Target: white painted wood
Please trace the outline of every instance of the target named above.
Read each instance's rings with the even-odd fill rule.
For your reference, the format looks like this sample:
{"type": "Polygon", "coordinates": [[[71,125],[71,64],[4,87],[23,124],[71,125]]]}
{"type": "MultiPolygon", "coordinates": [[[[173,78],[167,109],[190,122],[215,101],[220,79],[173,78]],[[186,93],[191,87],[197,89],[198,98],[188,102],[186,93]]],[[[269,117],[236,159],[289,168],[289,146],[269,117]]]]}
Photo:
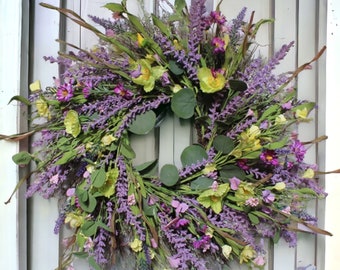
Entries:
{"type": "MultiPolygon", "coordinates": [[[[340,42],[340,2],[336,0],[328,0],[328,10],[327,14],[328,19],[327,40],[327,73],[326,77],[327,79],[326,94],[326,132],[329,137],[326,146],[326,170],[329,171],[340,168],[339,159],[340,139],[339,141],[340,128],[337,123],[337,119],[340,114],[340,108],[339,103],[340,99],[339,84],[339,70],[340,54],[339,50],[340,42]]],[[[326,203],[326,215],[325,226],[335,235],[332,237],[326,238],[326,262],[325,269],[339,269],[339,260],[340,226],[340,215],[338,214],[338,210],[340,194],[340,174],[326,175],[326,189],[329,194],[326,203]]]]}
{"type": "MultiPolygon", "coordinates": [[[[22,94],[21,87],[26,82],[27,71],[27,57],[28,39],[27,30],[28,6],[20,0],[0,1],[0,16],[1,20],[0,29],[0,117],[0,134],[13,134],[18,132],[26,125],[21,125],[18,120],[24,112],[23,108],[19,107],[17,102],[8,103],[12,96],[22,94]],[[22,69],[22,64],[26,69],[22,69]]],[[[2,221],[0,228],[0,238],[3,244],[0,247],[0,269],[12,269],[14,270],[26,268],[26,202],[23,198],[23,194],[22,190],[15,194],[9,204],[5,205],[4,202],[7,201],[14,189],[16,184],[19,180],[19,171],[17,166],[12,162],[11,158],[19,149],[19,143],[0,141],[0,165],[2,177],[2,181],[0,181],[0,218],[2,221]]]]}
{"type": "MultiPolygon", "coordinates": [[[[29,225],[28,229],[30,241],[28,247],[29,265],[29,269],[41,270],[54,269],[58,266],[59,246],[59,237],[53,233],[55,222],[58,216],[57,202],[54,200],[46,200],[35,194],[33,198],[29,199],[29,225]]],[[[59,49],[59,45],[55,40],[59,35],[59,15],[56,11],[49,10],[39,6],[40,1],[34,1],[34,11],[35,17],[30,19],[32,19],[35,27],[31,52],[32,61],[31,70],[31,81],[40,80],[43,88],[53,84],[52,76],[57,76],[58,72],[58,67],[56,64],[52,65],[42,59],[45,56],[56,56],[59,49]]],[[[51,0],[47,3],[54,5],[60,5],[58,0],[51,0]]]]}

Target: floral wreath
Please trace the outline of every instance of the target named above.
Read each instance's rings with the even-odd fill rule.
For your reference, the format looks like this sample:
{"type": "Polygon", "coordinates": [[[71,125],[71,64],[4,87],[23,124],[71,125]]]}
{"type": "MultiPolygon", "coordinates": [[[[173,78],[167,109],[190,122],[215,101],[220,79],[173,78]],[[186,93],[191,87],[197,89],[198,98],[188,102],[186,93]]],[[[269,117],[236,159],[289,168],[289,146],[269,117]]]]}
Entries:
{"type": "Polygon", "coordinates": [[[308,142],[301,142],[296,131],[298,123],[309,121],[308,115],[315,106],[313,102],[297,99],[294,79],[304,69],[319,58],[324,49],[313,59],[292,73],[275,74],[274,70],[294,43],[285,44],[269,61],[255,56],[256,46],[255,38],[260,26],[272,20],[262,20],[254,24],[253,13],[245,23],[246,7],[232,20],[227,20],[218,8],[207,14],[204,0],[193,0],[189,8],[184,1],[177,1],[170,12],[163,11],[162,17],[146,14],[142,20],[128,11],[124,0],[120,4],[109,3],[104,6],[113,12],[113,21],[90,16],[93,21],[106,29],[104,34],[72,11],[44,4],[43,6],[58,11],[96,34],[100,40],[95,48],[87,51],[71,45],[78,52],[60,53],[58,58],[46,57],[50,62],[61,65],[64,71],[51,87],[42,90],[39,81],[32,84],[29,99],[17,96],[13,98],[32,107],[32,130],[19,138],[37,132],[41,135],[33,140],[34,152],[19,152],[12,159],[19,165],[35,164],[35,169],[17,185],[34,175],[27,189],[27,198],[38,192],[45,198],[57,197],[63,199],[54,231],[58,233],[64,224],[73,229],[74,234],[64,240],[65,250],[61,267],[65,269],[72,264],[73,256],[86,257],[93,269],[101,269],[112,263],[121,249],[131,249],[136,258],[135,268],[146,269],[163,266],[179,269],[206,269],[210,257],[221,265],[236,260],[261,269],[266,264],[264,238],[276,243],[281,237],[292,246],[296,246],[296,233],[300,231],[315,233],[331,234],[318,228],[315,217],[306,212],[307,201],[326,197],[325,192],[315,179],[318,166],[304,162],[308,144],[316,143],[323,138],[308,142]],[[190,119],[196,130],[197,141],[184,149],[180,157],[182,168],[169,163],[158,169],[157,160],[134,165],[135,152],[131,145],[130,134],[143,135],[160,126],[163,119],[170,114],[181,119],[190,119]]]}

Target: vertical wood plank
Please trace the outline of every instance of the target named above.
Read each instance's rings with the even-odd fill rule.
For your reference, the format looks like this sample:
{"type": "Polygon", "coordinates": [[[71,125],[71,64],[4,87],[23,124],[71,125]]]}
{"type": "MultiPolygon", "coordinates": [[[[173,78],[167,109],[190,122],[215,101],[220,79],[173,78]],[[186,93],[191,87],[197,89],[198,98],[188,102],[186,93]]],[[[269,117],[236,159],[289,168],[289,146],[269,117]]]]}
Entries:
{"type": "MultiPolygon", "coordinates": [[[[53,234],[53,229],[58,215],[57,202],[53,199],[48,201],[36,194],[33,198],[29,199],[29,244],[28,248],[29,252],[29,268],[39,270],[54,269],[58,264],[58,236],[53,234]],[[48,246],[48,252],[44,252],[47,246],[48,246]]],[[[31,22],[34,24],[34,35],[32,38],[32,46],[31,81],[40,80],[43,88],[51,85],[53,81],[52,77],[58,75],[58,67],[56,64],[52,65],[43,60],[43,56],[55,55],[59,48],[59,44],[53,41],[59,36],[59,15],[56,11],[49,10],[39,6],[39,1],[34,1],[34,21],[31,22]]],[[[59,0],[50,0],[50,4],[58,6],[59,0]]]]}
{"type": "MultiPolygon", "coordinates": [[[[315,34],[317,25],[316,20],[316,0],[300,0],[298,7],[298,64],[299,66],[312,59],[318,49],[316,46],[316,38],[315,34]]],[[[316,246],[315,245],[315,236],[311,234],[300,234],[298,239],[297,254],[297,266],[315,265],[316,246]]],[[[312,101],[316,101],[316,82],[317,75],[315,65],[313,62],[311,70],[306,70],[299,74],[297,84],[298,94],[298,98],[302,100],[306,99],[312,101]]],[[[313,117],[313,122],[300,124],[298,131],[299,135],[301,141],[306,141],[314,139],[316,136],[316,127],[317,123],[315,121],[317,114],[317,110],[314,110],[309,117],[313,117]]],[[[314,145],[309,148],[305,158],[306,161],[311,164],[315,164],[316,160],[316,147],[314,145]]],[[[316,215],[316,202],[311,202],[308,207],[307,211],[313,215],[316,215]]]]}
{"type": "MultiPolygon", "coordinates": [[[[290,51],[280,65],[276,67],[276,72],[279,73],[295,70],[297,65],[297,50],[298,50],[296,42],[297,30],[297,9],[295,0],[290,0],[286,1],[276,1],[273,9],[275,22],[274,22],[273,45],[274,52],[278,51],[283,45],[295,40],[295,46],[290,51]]],[[[279,270],[296,269],[296,248],[290,248],[286,242],[281,239],[278,244],[273,245],[273,255],[271,259],[273,268],[279,270]]]]}
{"type": "MultiPolygon", "coordinates": [[[[21,82],[20,77],[21,71],[20,67],[22,54],[21,49],[21,41],[25,45],[29,45],[24,39],[25,35],[22,35],[22,18],[24,11],[22,7],[22,1],[17,0],[11,1],[0,1],[0,16],[1,20],[0,31],[0,57],[1,61],[0,68],[0,134],[13,134],[19,132],[19,124],[18,120],[20,108],[16,102],[9,104],[8,103],[12,96],[20,94],[21,82]]],[[[19,149],[19,144],[4,141],[0,141],[0,156],[2,179],[0,186],[1,193],[0,198],[0,217],[2,221],[0,232],[0,238],[4,244],[0,246],[0,268],[16,270],[26,266],[20,259],[21,252],[26,252],[25,247],[20,246],[26,244],[25,239],[21,239],[22,235],[25,235],[25,231],[20,231],[25,228],[20,226],[21,221],[26,226],[26,214],[21,212],[24,205],[21,205],[22,198],[21,193],[17,193],[12,199],[10,204],[5,205],[4,203],[10,196],[18,180],[18,167],[11,161],[11,156],[17,153],[19,149]],[[18,215],[23,213],[23,216],[18,215]]],[[[23,254],[24,259],[27,257],[23,254]]]]}

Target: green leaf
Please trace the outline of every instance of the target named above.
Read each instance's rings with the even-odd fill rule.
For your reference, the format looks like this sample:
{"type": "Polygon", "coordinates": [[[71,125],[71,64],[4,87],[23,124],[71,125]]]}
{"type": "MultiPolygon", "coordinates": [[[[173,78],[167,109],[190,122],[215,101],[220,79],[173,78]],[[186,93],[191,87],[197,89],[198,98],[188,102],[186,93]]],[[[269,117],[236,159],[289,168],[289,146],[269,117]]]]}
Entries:
{"type": "MultiPolygon", "coordinates": [[[[73,252],[72,255],[77,256],[75,257],[81,258],[83,259],[88,257],[88,253],[86,252],[73,252]]],[[[83,245],[79,245],[78,243],[78,246],[84,246],[85,243],[85,241],[83,245]]]]}
{"type": "Polygon", "coordinates": [[[65,152],[61,158],[54,163],[57,165],[61,165],[65,164],[77,156],[77,150],[71,150],[66,152],[65,152]]]}
{"type": "Polygon", "coordinates": [[[273,105],[266,109],[262,114],[259,120],[258,119],[258,123],[262,122],[264,120],[270,116],[270,115],[275,114],[275,115],[280,114],[277,112],[280,112],[280,106],[276,104],[274,105],[273,105]]]}
{"type": "Polygon", "coordinates": [[[210,178],[203,176],[200,177],[191,182],[190,186],[192,190],[204,190],[210,188],[213,183],[214,180],[213,180],[210,178]]]}
{"type": "Polygon", "coordinates": [[[187,147],[186,147],[181,154],[180,158],[183,166],[189,166],[196,163],[200,162],[205,159],[208,159],[208,155],[203,147],[199,145],[192,145],[187,147]]]}
{"type": "Polygon", "coordinates": [[[220,176],[223,182],[228,183],[229,183],[229,179],[233,177],[236,177],[241,180],[244,180],[246,176],[245,172],[242,169],[235,165],[226,165],[225,167],[224,165],[220,171],[220,176]]]}
{"type": "Polygon", "coordinates": [[[147,38],[147,34],[143,25],[141,22],[140,18],[139,18],[136,16],[132,14],[128,13],[127,14],[129,22],[133,25],[137,32],[142,33],[144,36],[144,38],[147,38]]]}
{"type": "Polygon", "coordinates": [[[94,210],[97,204],[97,202],[94,196],[86,191],[81,189],[82,188],[77,188],[76,190],[76,194],[79,200],[78,201],[80,205],[83,210],[89,213],[92,213],[94,210]]]}
{"type": "Polygon", "coordinates": [[[174,113],[179,117],[184,119],[188,119],[192,117],[194,115],[194,111],[196,106],[196,99],[195,94],[193,90],[188,88],[184,88],[179,91],[173,95],[171,102],[171,108],[174,113]]]}
{"type": "Polygon", "coordinates": [[[231,89],[235,91],[243,91],[247,90],[248,87],[246,83],[240,80],[229,80],[228,82],[231,89]]]}
{"type": "Polygon", "coordinates": [[[91,220],[86,220],[88,221],[85,221],[81,228],[82,231],[85,236],[89,236],[88,237],[96,234],[98,226],[96,222],[91,220]]]}
{"type": "Polygon", "coordinates": [[[13,160],[15,164],[20,165],[28,165],[32,159],[32,158],[31,154],[26,151],[22,151],[12,156],[12,160],[13,160]]]}
{"type": "Polygon", "coordinates": [[[169,63],[169,68],[171,72],[175,75],[180,75],[185,71],[179,67],[176,61],[170,60],[169,63]]]}
{"type": "Polygon", "coordinates": [[[261,153],[261,151],[251,151],[253,152],[249,152],[244,155],[242,155],[242,158],[247,159],[255,159],[259,157],[261,153]]]}
{"type": "Polygon", "coordinates": [[[150,216],[151,217],[156,216],[154,215],[158,212],[157,211],[156,205],[149,205],[147,201],[147,199],[143,199],[143,211],[146,216],[150,216]]]}
{"type": "Polygon", "coordinates": [[[124,8],[121,4],[113,3],[108,3],[103,6],[113,12],[117,12],[119,13],[124,12],[124,8]]]}
{"type": "Polygon", "coordinates": [[[177,167],[172,164],[166,164],[161,168],[160,175],[160,181],[165,185],[169,187],[173,186],[177,183],[179,179],[179,175],[177,167]]]}
{"type": "Polygon", "coordinates": [[[158,28],[162,33],[168,37],[172,36],[171,35],[171,31],[168,29],[170,29],[169,26],[165,25],[162,20],[161,20],[156,16],[154,14],[150,15],[152,16],[153,24],[158,27],[158,28]]]}
{"type": "Polygon", "coordinates": [[[274,244],[278,243],[278,241],[279,241],[281,237],[281,233],[280,230],[277,230],[275,233],[274,237],[272,239],[274,244]]]}
{"type": "Polygon", "coordinates": [[[260,221],[258,217],[252,213],[248,213],[248,217],[253,225],[256,225],[260,223],[260,221]]]}
{"type": "Polygon", "coordinates": [[[21,96],[17,95],[15,96],[14,96],[9,100],[8,104],[9,104],[13,101],[15,100],[25,104],[26,105],[30,106],[31,104],[29,100],[21,96]]]}
{"type": "Polygon", "coordinates": [[[129,131],[135,134],[142,135],[148,134],[154,127],[156,122],[156,114],[151,110],[149,111],[148,111],[143,114],[137,116],[135,120],[131,123],[129,127],[129,131]]]}
{"type": "Polygon", "coordinates": [[[271,150],[273,150],[281,148],[287,144],[288,138],[286,137],[281,140],[277,142],[270,143],[264,146],[264,148],[271,150]]]}
{"type": "Polygon", "coordinates": [[[91,173],[91,177],[92,185],[97,188],[98,188],[102,187],[106,180],[106,173],[104,168],[100,168],[99,170],[96,170],[91,173]]]}
{"type": "Polygon", "coordinates": [[[226,136],[222,135],[217,135],[219,136],[216,136],[213,142],[213,145],[217,151],[221,152],[224,154],[229,154],[234,148],[234,144],[233,140],[226,136]]]}
{"type": "Polygon", "coordinates": [[[150,170],[151,169],[157,165],[157,160],[152,160],[154,161],[149,161],[139,165],[135,166],[135,170],[139,172],[142,172],[146,170],[150,170]]]}
{"type": "Polygon", "coordinates": [[[175,8],[178,13],[182,13],[180,12],[185,8],[186,4],[186,1],[184,0],[175,0],[175,8]]]}
{"type": "Polygon", "coordinates": [[[133,149],[130,145],[123,143],[122,144],[120,148],[120,150],[121,154],[125,156],[126,158],[131,159],[135,158],[136,155],[133,149]]]}
{"type": "Polygon", "coordinates": [[[102,267],[99,265],[97,263],[94,257],[92,256],[90,257],[89,257],[88,261],[90,266],[95,270],[102,270],[102,267]]]}

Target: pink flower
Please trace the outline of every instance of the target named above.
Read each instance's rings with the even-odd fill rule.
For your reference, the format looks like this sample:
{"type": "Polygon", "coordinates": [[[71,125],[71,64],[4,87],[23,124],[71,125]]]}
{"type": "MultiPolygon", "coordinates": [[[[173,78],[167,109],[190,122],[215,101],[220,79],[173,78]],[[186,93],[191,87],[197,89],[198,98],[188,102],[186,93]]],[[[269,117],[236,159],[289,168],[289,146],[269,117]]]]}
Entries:
{"type": "Polygon", "coordinates": [[[171,204],[175,209],[176,207],[176,213],[177,217],[180,213],[184,213],[189,207],[186,203],[180,203],[180,202],[176,200],[172,200],[171,204]]]}
{"type": "Polygon", "coordinates": [[[259,203],[259,199],[257,198],[252,197],[248,199],[247,199],[245,203],[245,205],[251,206],[252,207],[256,207],[259,203]]]}
{"type": "Polygon", "coordinates": [[[66,195],[66,196],[71,197],[75,195],[75,188],[69,188],[68,190],[67,188],[66,195]]]}
{"type": "Polygon", "coordinates": [[[266,262],[265,263],[265,258],[263,256],[260,256],[256,257],[253,261],[254,264],[258,266],[263,266],[266,262]]]}
{"type": "Polygon", "coordinates": [[[50,183],[54,184],[58,184],[59,180],[59,176],[60,175],[57,174],[53,175],[50,179],[50,183]]]}
{"type": "Polygon", "coordinates": [[[135,195],[133,194],[129,195],[128,196],[127,202],[129,206],[135,205],[136,204],[135,195]]]}
{"type": "Polygon", "coordinates": [[[274,194],[269,190],[265,189],[267,190],[263,190],[262,193],[262,200],[266,203],[270,204],[274,202],[275,198],[275,194],[274,194]]]}
{"type": "Polygon", "coordinates": [[[230,188],[233,190],[237,190],[239,185],[241,181],[241,180],[236,177],[233,177],[229,179],[230,184],[230,188]]]}
{"type": "Polygon", "coordinates": [[[212,44],[214,47],[214,53],[223,53],[225,50],[225,44],[224,40],[220,39],[222,38],[214,37],[212,40],[212,44]]]}
{"type": "Polygon", "coordinates": [[[131,98],[132,96],[132,95],[131,91],[128,90],[124,88],[123,84],[119,83],[113,90],[116,94],[126,98],[131,98]]]}
{"type": "Polygon", "coordinates": [[[181,264],[181,259],[179,258],[172,257],[168,257],[168,259],[169,263],[172,268],[176,268],[177,269],[181,264]]]}
{"type": "Polygon", "coordinates": [[[210,14],[210,15],[212,22],[212,23],[216,23],[221,25],[225,23],[227,21],[225,16],[219,11],[212,11],[210,14]]]}
{"type": "Polygon", "coordinates": [[[66,102],[70,100],[73,96],[74,90],[72,85],[70,84],[66,84],[66,83],[58,87],[56,95],[57,100],[61,102],[66,102]]]}

